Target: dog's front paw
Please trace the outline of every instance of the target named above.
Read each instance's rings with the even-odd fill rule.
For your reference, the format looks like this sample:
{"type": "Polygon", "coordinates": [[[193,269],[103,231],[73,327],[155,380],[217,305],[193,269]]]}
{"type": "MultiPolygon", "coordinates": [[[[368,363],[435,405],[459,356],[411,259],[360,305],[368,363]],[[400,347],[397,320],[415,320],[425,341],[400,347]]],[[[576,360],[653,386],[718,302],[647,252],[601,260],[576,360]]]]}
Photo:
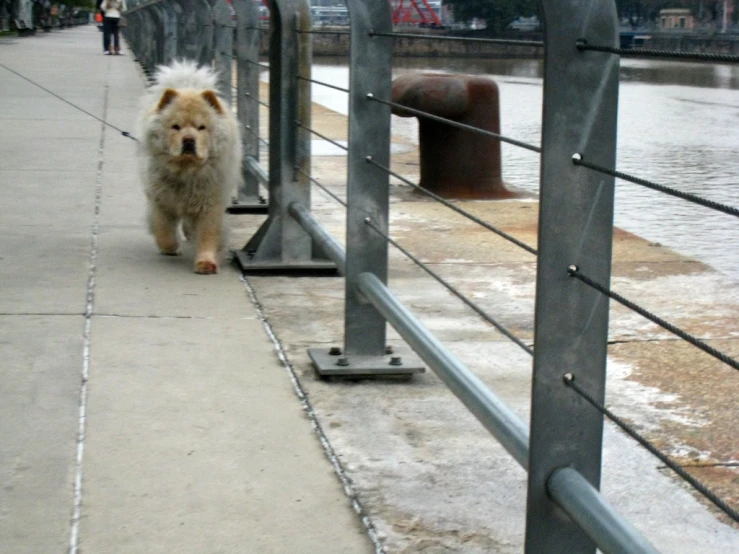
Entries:
{"type": "Polygon", "coordinates": [[[160,249],[160,254],[168,256],[178,256],[182,254],[181,250],[178,246],[173,249],[160,249]]]}
{"type": "Polygon", "coordinates": [[[218,270],[217,264],[211,260],[205,259],[196,261],[195,266],[195,272],[198,274],[204,274],[202,275],[211,274],[216,274],[218,270]]]}

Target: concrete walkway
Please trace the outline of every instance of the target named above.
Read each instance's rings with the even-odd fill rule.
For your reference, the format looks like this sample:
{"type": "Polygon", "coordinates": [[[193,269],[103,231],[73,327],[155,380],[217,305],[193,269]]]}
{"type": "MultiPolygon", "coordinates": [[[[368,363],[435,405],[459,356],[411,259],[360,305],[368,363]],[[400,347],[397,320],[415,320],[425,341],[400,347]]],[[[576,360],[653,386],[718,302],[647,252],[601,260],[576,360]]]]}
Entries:
{"type": "Polygon", "coordinates": [[[83,553],[360,553],[374,550],[320,443],[243,283],[228,264],[218,276],[202,277],[191,272],[191,251],[179,259],[159,256],[143,225],[144,202],[136,169],[134,142],[10,71],[14,71],[122,130],[131,131],[144,81],[132,57],[103,57],[100,34],[92,25],[19,39],[0,39],[0,357],[0,552],[18,554],[83,553]]]}

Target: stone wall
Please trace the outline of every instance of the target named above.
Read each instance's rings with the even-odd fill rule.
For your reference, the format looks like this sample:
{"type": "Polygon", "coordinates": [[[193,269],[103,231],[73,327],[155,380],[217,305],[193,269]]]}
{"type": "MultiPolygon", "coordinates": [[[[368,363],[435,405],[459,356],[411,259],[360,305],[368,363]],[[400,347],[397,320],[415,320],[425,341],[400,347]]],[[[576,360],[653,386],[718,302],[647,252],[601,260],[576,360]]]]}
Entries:
{"type": "MultiPolygon", "coordinates": [[[[409,38],[394,38],[394,56],[399,57],[490,58],[517,58],[532,59],[543,58],[544,51],[542,47],[493,43],[409,38]]],[[[694,53],[728,54],[739,55],[739,36],[714,35],[709,36],[669,33],[652,33],[644,42],[643,48],[694,53]]],[[[313,41],[313,55],[317,57],[325,56],[340,57],[349,56],[349,41],[348,28],[339,28],[337,34],[315,34],[313,41]]],[[[447,36],[445,32],[414,29],[408,33],[447,36]]],[[[262,53],[267,54],[267,38],[265,34],[262,41],[262,53]]],[[[541,40],[540,34],[522,37],[526,40],[541,40]]],[[[323,27],[322,31],[330,30],[323,27]]]]}
{"type": "MultiPolygon", "coordinates": [[[[446,40],[403,38],[395,38],[393,54],[397,57],[432,57],[467,58],[543,58],[543,47],[527,46],[446,40]]],[[[341,28],[337,34],[315,34],[313,40],[313,56],[318,57],[325,56],[338,57],[349,56],[349,35],[345,33],[349,28],[341,28]]],[[[433,36],[433,31],[414,30],[408,32],[414,34],[425,34],[433,36]]],[[[266,55],[267,41],[263,37],[262,46],[262,53],[266,55]]]]}

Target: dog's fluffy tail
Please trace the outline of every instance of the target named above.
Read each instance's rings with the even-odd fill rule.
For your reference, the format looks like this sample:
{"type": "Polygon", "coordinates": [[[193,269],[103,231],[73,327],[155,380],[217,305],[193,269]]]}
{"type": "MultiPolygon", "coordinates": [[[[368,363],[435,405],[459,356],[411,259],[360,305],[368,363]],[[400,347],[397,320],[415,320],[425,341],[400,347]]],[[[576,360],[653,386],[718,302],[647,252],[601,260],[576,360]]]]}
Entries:
{"type": "Polygon", "coordinates": [[[164,89],[168,88],[179,89],[193,89],[214,90],[216,87],[218,76],[216,72],[212,69],[204,66],[198,67],[195,62],[187,60],[178,60],[167,66],[158,66],[155,75],[154,83],[151,89],[164,89]]]}

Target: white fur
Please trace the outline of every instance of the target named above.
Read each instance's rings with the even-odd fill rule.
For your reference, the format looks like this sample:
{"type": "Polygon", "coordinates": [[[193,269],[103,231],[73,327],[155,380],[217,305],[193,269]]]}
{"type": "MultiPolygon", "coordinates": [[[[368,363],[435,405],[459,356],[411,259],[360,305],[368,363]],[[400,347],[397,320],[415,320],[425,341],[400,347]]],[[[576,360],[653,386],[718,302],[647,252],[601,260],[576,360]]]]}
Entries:
{"type": "MultiPolygon", "coordinates": [[[[208,109],[207,136],[204,140],[203,149],[207,156],[202,163],[181,163],[172,152],[171,129],[172,118],[182,109],[179,99],[189,97],[198,99],[203,92],[216,90],[217,75],[211,68],[199,67],[191,61],[177,61],[169,66],[160,66],[156,72],[155,81],[143,98],[138,133],[140,140],[139,154],[141,175],[149,205],[149,224],[151,232],[157,237],[154,212],[159,208],[172,214],[177,221],[182,221],[185,234],[199,248],[198,230],[201,223],[214,216],[202,215],[217,209],[223,211],[230,200],[231,195],[241,184],[242,143],[239,124],[228,103],[219,97],[218,101],[224,113],[220,114],[214,109],[208,109]],[[157,109],[162,96],[168,88],[178,92],[178,98],[161,111],[157,109]]],[[[162,249],[163,253],[171,254],[175,252],[162,249]]]]}
{"type": "Polygon", "coordinates": [[[154,84],[150,87],[150,91],[156,92],[165,90],[166,88],[179,89],[186,89],[215,90],[218,79],[218,75],[213,69],[204,66],[198,67],[196,63],[188,60],[178,60],[167,66],[158,66],[156,71],[154,84]]]}

